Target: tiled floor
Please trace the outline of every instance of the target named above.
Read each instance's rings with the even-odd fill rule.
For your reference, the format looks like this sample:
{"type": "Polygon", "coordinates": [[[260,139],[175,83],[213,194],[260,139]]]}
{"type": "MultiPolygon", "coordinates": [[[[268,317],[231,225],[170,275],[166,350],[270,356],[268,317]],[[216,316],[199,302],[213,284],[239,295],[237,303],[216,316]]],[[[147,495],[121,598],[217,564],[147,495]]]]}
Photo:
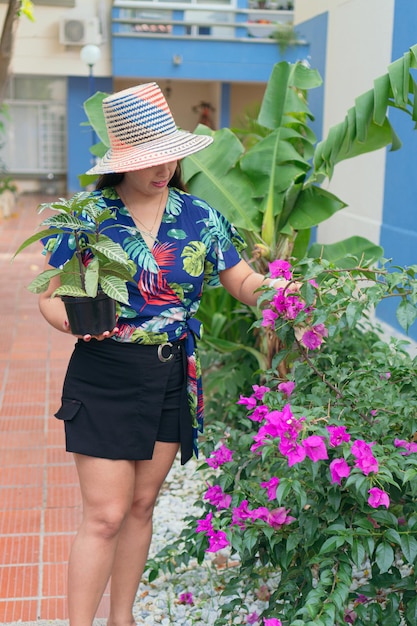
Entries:
{"type": "MultiPolygon", "coordinates": [[[[0,217],[0,300],[1,304],[0,325],[0,623],[23,621],[66,619],[66,564],[69,548],[80,518],[80,499],[72,456],[65,452],[62,424],[52,416],[58,407],[65,368],[74,343],[73,339],[49,327],[38,311],[36,296],[27,291],[26,286],[39,270],[43,262],[40,244],[34,244],[11,263],[12,254],[41,219],[36,210],[38,203],[52,199],[24,195],[19,200],[14,214],[8,218],[0,217]]],[[[108,603],[107,595],[99,608],[98,617],[105,617],[108,603]]]]}

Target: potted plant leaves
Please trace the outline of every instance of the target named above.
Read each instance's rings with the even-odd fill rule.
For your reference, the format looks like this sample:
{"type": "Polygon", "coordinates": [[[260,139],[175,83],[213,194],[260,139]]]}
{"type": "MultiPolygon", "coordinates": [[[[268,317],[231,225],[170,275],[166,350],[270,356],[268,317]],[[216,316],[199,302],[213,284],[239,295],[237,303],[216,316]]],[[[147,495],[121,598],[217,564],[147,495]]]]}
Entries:
{"type": "Polygon", "coordinates": [[[129,305],[127,283],[134,280],[136,266],[121,246],[106,235],[105,231],[115,226],[115,216],[112,208],[100,206],[88,192],[78,192],[69,200],[61,198],[55,202],[39,204],[38,213],[51,209],[54,213],[41,222],[39,231],[25,240],[16,251],[15,256],[34,242],[43,240],[47,250],[53,250],[64,237],[68,237],[68,244],[74,251],[73,256],[58,268],[43,270],[28,286],[29,291],[38,294],[48,290],[51,279],[58,276],[60,280],[60,286],[52,292],[51,297],[61,297],[65,305],[71,330],[74,335],[97,335],[114,327],[117,319],[118,308],[122,304],[129,305]]]}

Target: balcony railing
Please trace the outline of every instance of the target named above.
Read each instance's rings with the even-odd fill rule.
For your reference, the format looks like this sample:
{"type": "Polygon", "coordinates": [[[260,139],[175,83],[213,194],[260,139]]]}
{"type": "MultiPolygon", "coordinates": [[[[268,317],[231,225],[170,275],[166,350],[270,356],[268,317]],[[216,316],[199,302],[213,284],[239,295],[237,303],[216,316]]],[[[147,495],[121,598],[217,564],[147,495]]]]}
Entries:
{"type": "MultiPolygon", "coordinates": [[[[113,27],[113,36],[126,37],[144,37],[157,38],[166,37],[178,39],[188,39],[192,38],[229,41],[242,40],[261,42],[280,40],[280,35],[289,43],[297,43],[293,27],[293,10],[273,8],[279,6],[272,2],[265,8],[236,8],[227,3],[220,2],[200,4],[196,1],[178,2],[159,0],[115,0],[112,19],[113,27]]],[[[256,5],[251,1],[251,7],[256,5]]]]}

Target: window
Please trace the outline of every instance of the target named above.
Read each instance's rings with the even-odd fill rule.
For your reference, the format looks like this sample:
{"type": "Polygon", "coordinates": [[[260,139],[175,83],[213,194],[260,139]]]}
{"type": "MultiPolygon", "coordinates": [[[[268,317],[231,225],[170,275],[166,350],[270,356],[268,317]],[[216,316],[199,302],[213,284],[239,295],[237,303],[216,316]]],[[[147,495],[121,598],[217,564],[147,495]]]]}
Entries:
{"type": "Polygon", "coordinates": [[[0,136],[0,163],[5,170],[14,174],[45,175],[50,173],[61,174],[66,173],[66,83],[64,79],[37,77],[13,77],[10,82],[7,98],[5,102],[9,108],[8,116],[4,124],[5,128],[4,135],[0,136]]]}

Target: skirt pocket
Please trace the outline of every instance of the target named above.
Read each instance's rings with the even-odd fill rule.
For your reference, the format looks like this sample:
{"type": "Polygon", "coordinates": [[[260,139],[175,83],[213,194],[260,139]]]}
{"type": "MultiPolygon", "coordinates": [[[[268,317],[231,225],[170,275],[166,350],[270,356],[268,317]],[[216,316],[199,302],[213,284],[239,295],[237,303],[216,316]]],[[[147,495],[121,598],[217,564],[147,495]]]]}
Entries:
{"type": "Polygon", "coordinates": [[[69,421],[73,420],[82,406],[82,402],[78,400],[74,399],[67,398],[63,398],[61,406],[57,412],[55,413],[55,417],[60,420],[69,421]]]}

